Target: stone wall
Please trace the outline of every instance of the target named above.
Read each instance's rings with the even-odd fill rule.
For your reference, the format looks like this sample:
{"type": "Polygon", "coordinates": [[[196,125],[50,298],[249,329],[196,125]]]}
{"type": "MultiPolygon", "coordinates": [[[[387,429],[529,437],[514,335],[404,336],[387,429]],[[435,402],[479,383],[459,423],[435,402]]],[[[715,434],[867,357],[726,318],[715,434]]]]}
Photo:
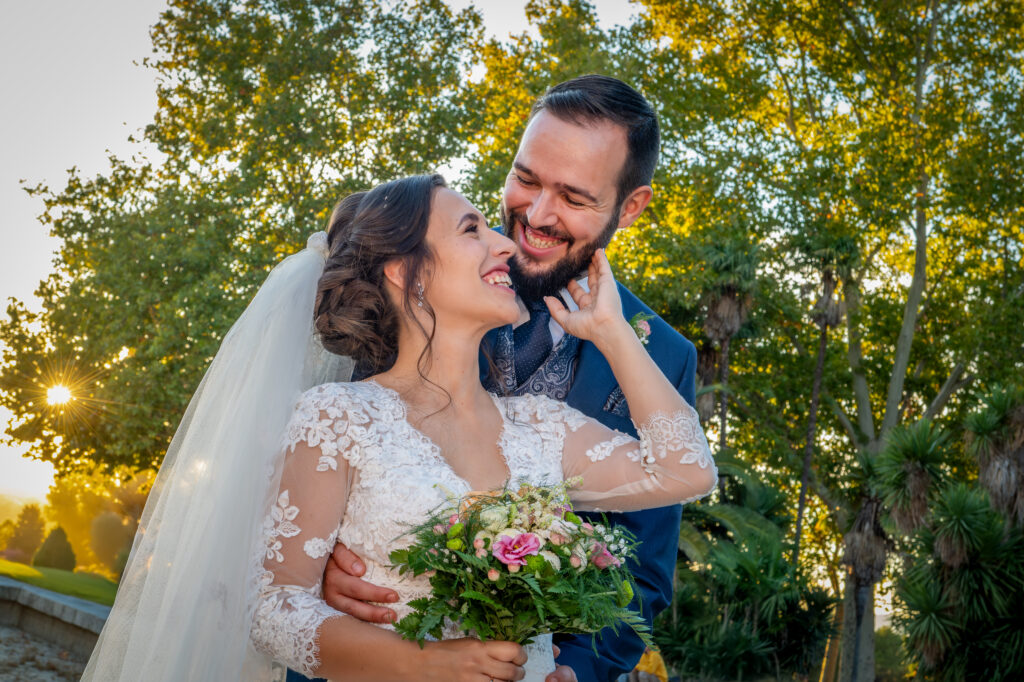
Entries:
{"type": "Polygon", "coordinates": [[[16,627],[24,632],[54,643],[78,656],[87,658],[95,645],[99,634],[111,608],[82,599],[65,595],[0,576],[0,626],[16,627]]]}

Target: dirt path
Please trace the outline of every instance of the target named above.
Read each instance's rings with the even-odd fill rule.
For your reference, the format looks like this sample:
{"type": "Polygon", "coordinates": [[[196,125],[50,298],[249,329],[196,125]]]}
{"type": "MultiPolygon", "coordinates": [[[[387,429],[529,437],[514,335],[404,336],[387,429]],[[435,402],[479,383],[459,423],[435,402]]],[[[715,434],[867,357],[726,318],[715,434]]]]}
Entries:
{"type": "Polygon", "coordinates": [[[0,627],[0,682],[75,682],[80,678],[84,670],[86,661],[55,644],[12,627],[0,627]]]}

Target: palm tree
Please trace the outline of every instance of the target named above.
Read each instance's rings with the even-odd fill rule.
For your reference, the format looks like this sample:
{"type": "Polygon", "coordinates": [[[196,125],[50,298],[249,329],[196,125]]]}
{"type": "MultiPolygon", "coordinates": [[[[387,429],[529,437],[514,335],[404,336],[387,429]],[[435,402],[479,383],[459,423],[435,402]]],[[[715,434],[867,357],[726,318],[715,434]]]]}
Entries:
{"type": "MultiPolygon", "coordinates": [[[[759,255],[759,247],[741,239],[727,239],[719,243],[708,245],[701,249],[701,256],[709,277],[705,287],[705,303],[707,310],[703,329],[710,340],[719,346],[719,452],[725,452],[727,440],[727,419],[729,364],[729,348],[731,339],[739,332],[749,315],[757,282],[757,271],[759,255]]],[[[720,477],[719,487],[720,495],[724,495],[724,485],[720,477]]]]}
{"type": "Polygon", "coordinates": [[[837,285],[837,276],[846,278],[857,261],[857,241],[848,237],[832,238],[828,235],[815,234],[795,244],[798,251],[820,271],[822,292],[812,312],[812,319],[819,328],[819,340],[808,417],[807,431],[804,449],[792,563],[794,567],[798,566],[803,520],[805,512],[807,491],[817,430],[817,416],[823,384],[824,371],[828,342],[829,330],[838,326],[843,316],[843,306],[834,296],[837,285]]]}
{"type": "Polygon", "coordinates": [[[913,424],[894,428],[883,450],[876,461],[875,468],[884,505],[888,508],[890,517],[901,532],[909,536],[924,523],[928,510],[930,493],[943,479],[943,466],[948,458],[949,434],[925,418],[913,424]]]}
{"type": "Polygon", "coordinates": [[[1024,596],[1024,564],[1020,560],[1024,547],[1024,535],[1018,527],[1008,526],[1005,517],[992,507],[985,492],[979,488],[960,483],[944,489],[935,500],[930,518],[917,539],[917,559],[898,584],[898,594],[905,608],[898,611],[900,623],[908,636],[908,650],[920,663],[919,671],[930,679],[952,682],[966,679],[991,680],[1018,680],[1024,678],[1024,614],[1019,606],[1024,596]]]}
{"type": "Polygon", "coordinates": [[[1024,386],[1003,387],[998,385],[985,400],[982,408],[969,416],[965,423],[968,452],[977,459],[979,466],[979,483],[988,493],[993,507],[1018,526],[1024,525],[1024,386]]]}

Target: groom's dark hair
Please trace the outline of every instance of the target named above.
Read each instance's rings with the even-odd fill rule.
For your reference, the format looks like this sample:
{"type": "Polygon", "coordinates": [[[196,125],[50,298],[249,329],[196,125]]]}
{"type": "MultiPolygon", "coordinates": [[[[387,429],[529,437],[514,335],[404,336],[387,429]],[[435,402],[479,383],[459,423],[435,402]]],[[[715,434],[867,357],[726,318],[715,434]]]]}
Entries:
{"type": "Polygon", "coordinates": [[[542,111],[548,111],[560,119],[581,125],[605,120],[624,127],[627,134],[628,154],[617,183],[617,200],[621,203],[634,188],[651,184],[659,153],[659,127],[656,113],[650,103],[637,91],[619,79],[597,74],[588,74],[560,83],[548,89],[534,104],[530,115],[531,119],[542,111]]]}

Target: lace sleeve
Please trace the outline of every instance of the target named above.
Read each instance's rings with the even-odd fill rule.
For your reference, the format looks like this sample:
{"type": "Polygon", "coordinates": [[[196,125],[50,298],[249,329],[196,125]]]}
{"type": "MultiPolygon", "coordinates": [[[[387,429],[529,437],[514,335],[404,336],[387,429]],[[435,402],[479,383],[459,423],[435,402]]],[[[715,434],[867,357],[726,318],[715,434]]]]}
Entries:
{"type": "Polygon", "coordinates": [[[582,510],[627,511],[691,502],[711,493],[717,481],[717,471],[696,411],[685,402],[682,409],[670,415],[657,413],[645,423],[637,426],[639,440],[611,429],[565,405],[553,413],[561,415],[571,410],[572,418],[563,420],[566,426],[563,450],[563,471],[566,477],[581,476],[584,482],[572,494],[574,506],[582,510]]]}
{"type": "Polygon", "coordinates": [[[266,515],[263,526],[262,569],[250,638],[257,649],[310,677],[315,677],[319,663],[319,629],[326,620],[344,615],[328,606],[321,597],[321,584],[326,562],[334,546],[355,468],[351,455],[359,450],[358,431],[367,420],[364,412],[350,402],[336,385],[324,385],[307,392],[297,405],[284,439],[285,461],[276,503],[266,515]]]}

